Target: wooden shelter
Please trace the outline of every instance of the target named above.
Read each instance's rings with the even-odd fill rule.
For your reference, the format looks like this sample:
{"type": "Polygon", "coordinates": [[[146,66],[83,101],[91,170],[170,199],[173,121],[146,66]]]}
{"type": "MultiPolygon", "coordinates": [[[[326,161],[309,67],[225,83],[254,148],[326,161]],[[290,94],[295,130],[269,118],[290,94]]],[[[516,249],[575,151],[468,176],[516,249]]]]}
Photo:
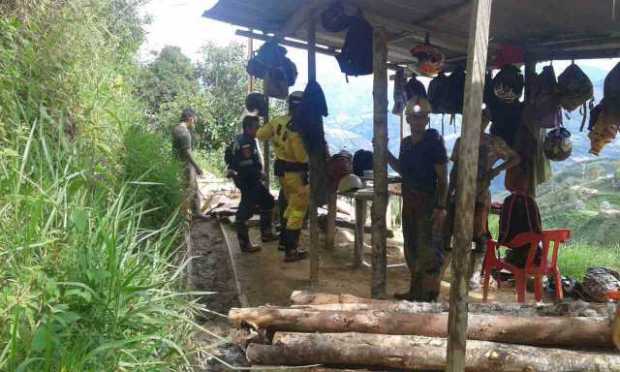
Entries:
{"type": "MultiPolygon", "coordinates": [[[[478,157],[479,126],[485,72],[489,56],[504,43],[522,48],[525,54],[526,74],[531,73],[536,62],[556,59],[605,58],[620,56],[620,23],[617,18],[616,0],[547,0],[543,1],[523,0],[434,0],[340,0],[348,7],[361,10],[364,16],[374,27],[374,137],[373,141],[374,157],[375,192],[372,213],[373,235],[372,296],[377,297],[385,296],[386,264],[387,148],[388,83],[387,72],[388,66],[405,64],[413,59],[408,50],[429,35],[431,43],[444,51],[448,64],[467,63],[467,74],[460,155],[461,164],[457,185],[457,224],[455,228],[456,245],[453,262],[453,279],[451,284],[448,353],[448,371],[463,371],[467,320],[467,294],[465,271],[472,233],[475,180],[478,157]]],[[[204,16],[246,28],[237,32],[240,36],[261,40],[278,39],[282,45],[307,49],[309,62],[309,80],[316,79],[315,52],[335,56],[343,45],[345,33],[331,33],[324,30],[317,21],[320,14],[333,0],[220,0],[213,8],[205,12],[204,16]]],[[[318,240],[313,237],[311,251],[311,278],[318,281],[318,240]]],[[[311,234],[317,234],[316,219],[316,205],[311,204],[311,234]]]]}

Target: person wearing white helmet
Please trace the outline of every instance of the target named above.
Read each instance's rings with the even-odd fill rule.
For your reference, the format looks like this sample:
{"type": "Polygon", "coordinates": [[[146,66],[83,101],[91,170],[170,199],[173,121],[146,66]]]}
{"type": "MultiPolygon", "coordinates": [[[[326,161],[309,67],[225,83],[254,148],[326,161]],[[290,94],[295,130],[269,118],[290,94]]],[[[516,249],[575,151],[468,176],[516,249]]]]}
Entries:
{"type": "Polygon", "coordinates": [[[411,135],[402,140],[398,159],[388,151],[389,165],[402,176],[403,216],[403,232],[405,257],[412,277],[409,291],[401,294],[395,294],[395,298],[415,301],[435,301],[439,294],[441,269],[443,262],[443,246],[432,242],[434,237],[441,236],[446,213],[447,193],[447,168],[448,158],[443,139],[436,130],[426,128],[430,122],[431,104],[425,97],[413,97],[406,105],[405,113],[406,119],[411,128],[411,135]]]}
{"type": "Polygon", "coordinates": [[[285,210],[281,215],[281,225],[280,246],[285,252],[285,262],[292,262],[306,258],[306,252],[298,249],[301,231],[309,204],[308,161],[308,155],[300,135],[292,128],[292,116],[303,98],[303,92],[296,91],[290,94],[288,99],[289,111],[287,115],[279,116],[274,118],[257,130],[257,136],[259,140],[272,142],[276,159],[274,166],[274,173],[279,179],[281,190],[279,201],[280,206],[286,204],[285,210]]]}

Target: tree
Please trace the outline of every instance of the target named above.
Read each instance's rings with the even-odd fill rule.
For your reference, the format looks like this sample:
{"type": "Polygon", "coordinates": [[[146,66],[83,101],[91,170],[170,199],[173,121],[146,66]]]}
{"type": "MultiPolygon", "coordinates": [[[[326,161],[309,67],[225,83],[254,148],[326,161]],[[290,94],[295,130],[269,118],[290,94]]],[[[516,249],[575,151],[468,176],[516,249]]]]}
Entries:
{"type": "Polygon", "coordinates": [[[218,150],[233,138],[239,127],[239,122],[244,111],[244,102],[247,90],[248,77],[245,68],[246,62],[245,47],[239,43],[234,43],[224,46],[218,46],[210,41],[202,50],[202,59],[198,66],[198,73],[201,87],[212,99],[209,103],[210,120],[203,129],[198,126],[198,130],[204,133],[204,138],[200,146],[207,150],[218,150]]]}
{"type": "Polygon", "coordinates": [[[179,47],[169,46],[165,46],[160,52],[154,61],[144,68],[141,75],[138,80],[138,93],[147,104],[151,114],[158,114],[162,105],[173,102],[180,95],[196,95],[199,91],[196,68],[192,63],[191,59],[184,55],[179,47]]]}

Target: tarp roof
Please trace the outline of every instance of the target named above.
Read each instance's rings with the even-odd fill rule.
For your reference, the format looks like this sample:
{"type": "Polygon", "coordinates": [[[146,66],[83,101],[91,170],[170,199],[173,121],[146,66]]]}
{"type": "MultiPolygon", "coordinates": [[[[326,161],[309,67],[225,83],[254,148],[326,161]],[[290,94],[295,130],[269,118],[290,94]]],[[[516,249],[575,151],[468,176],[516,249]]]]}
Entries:
{"type": "MultiPolygon", "coordinates": [[[[615,9],[615,0],[495,0],[493,4],[491,24],[490,49],[504,43],[520,46],[535,60],[620,57],[620,9],[615,9]]],[[[368,20],[375,25],[384,26],[391,36],[389,46],[389,61],[397,63],[410,61],[409,49],[423,40],[426,32],[430,33],[431,43],[443,49],[449,60],[458,61],[466,56],[471,0],[342,0],[352,13],[355,8],[361,9],[368,20]]],[[[281,34],[303,41],[307,40],[305,23],[308,18],[324,9],[333,0],[220,0],[214,7],[204,13],[206,17],[266,33],[281,34]]],[[[345,33],[331,33],[324,30],[317,22],[317,43],[334,51],[342,47],[345,33]]]]}

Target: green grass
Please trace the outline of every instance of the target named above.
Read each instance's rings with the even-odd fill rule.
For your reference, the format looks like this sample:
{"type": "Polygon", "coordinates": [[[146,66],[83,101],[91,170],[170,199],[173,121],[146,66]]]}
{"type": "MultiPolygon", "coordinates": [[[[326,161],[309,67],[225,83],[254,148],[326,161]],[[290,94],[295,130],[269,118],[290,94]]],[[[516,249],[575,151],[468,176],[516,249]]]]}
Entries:
{"type": "MultiPolygon", "coordinates": [[[[178,168],[166,150],[169,140],[135,126],[145,123],[143,107],[133,96],[130,80],[134,50],[121,42],[126,17],[121,19],[110,10],[119,5],[127,5],[134,0],[75,0],[69,3],[45,0],[34,2],[15,2],[29,22],[25,23],[10,15],[12,3],[0,6],[0,172],[0,371],[179,371],[192,369],[190,363],[193,316],[197,309],[191,293],[184,293],[181,280],[186,263],[181,261],[183,224],[177,216],[179,187],[178,168]]],[[[123,8],[123,16],[130,14],[128,6],[123,8]]]]}
{"type": "Polygon", "coordinates": [[[620,245],[612,246],[598,246],[576,243],[572,243],[560,248],[559,261],[559,265],[562,275],[568,276],[581,281],[587,269],[591,267],[601,266],[609,268],[617,271],[620,270],[620,245]]]}

